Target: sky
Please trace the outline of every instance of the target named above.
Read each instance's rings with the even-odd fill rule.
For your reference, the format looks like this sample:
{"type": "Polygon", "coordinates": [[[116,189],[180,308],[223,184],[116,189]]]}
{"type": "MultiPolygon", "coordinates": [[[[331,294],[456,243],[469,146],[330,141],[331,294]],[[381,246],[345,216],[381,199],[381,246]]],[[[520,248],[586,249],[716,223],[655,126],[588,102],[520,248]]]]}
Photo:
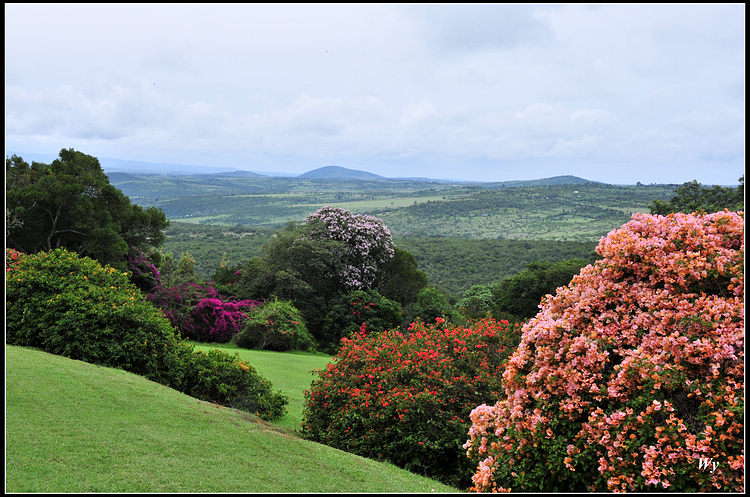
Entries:
{"type": "Polygon", "coordinates": [[[487,181],[535,179],[568,174],[612,184],[681,183],[695,179],[704,184],[736,185],[745,165],[745,4],[58,4],[5,4],[5,153],[57,155],[61,148],[73,148],[95,157],[296,174],[329,165],[365,170],[388,177],[422,177],[487,181]]]}

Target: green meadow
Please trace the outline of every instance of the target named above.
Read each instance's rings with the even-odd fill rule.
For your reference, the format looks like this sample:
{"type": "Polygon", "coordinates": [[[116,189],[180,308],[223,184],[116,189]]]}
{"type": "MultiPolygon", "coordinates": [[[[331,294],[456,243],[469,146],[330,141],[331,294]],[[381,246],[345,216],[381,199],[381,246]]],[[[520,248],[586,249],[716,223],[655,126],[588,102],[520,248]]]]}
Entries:
{"type": "MultiPolygon", "coordinates": [[[[125,371],[102,367],[24,347],[6,345],[6,492],[41,493],[201,493],[212,492],[251,493],[409,493],[454,492],[458,490],[385,463],[364,458],[299,438],[288,427],[266,423],[247,413],[198,400],[125,371]]],[[[293,378],[308,380],[303,369],[325,358],[293,354],[277,353],[267,356],[261,371],[271,372],[271,362],[295,372],[288,375],[290,382],[280,387],[287,391],[303,391],[306,385],[293,385],[293,378]]],[[[279,424],[292,426],[297,422],[293,416],[279,424]]]]}

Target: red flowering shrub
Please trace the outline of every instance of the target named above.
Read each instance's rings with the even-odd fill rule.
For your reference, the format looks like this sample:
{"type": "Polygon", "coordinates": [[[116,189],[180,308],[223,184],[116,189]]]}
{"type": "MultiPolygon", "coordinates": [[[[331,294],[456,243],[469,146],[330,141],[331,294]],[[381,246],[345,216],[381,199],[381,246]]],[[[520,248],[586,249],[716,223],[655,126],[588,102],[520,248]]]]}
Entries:
{"type": "Polygon", "coordinates": [[[6,266],[6,277],[9,272],[17,269],[18,265],[20,264],[21,258],[25,256],[25,254],[14,249],[6,248],[6,258],[5,262],[6,266]]]}
{"type": "Polygon", "coordinates": [[[744,272],[744,214],[726,211],[705,215],[634,215],[631,221],[602,239],[596,251],[604,258],[582,269],[569,285],[542,300],[541,312],[524,326],[522,340],[503,374],[503,399],[493,405],[480,405],[471,413],[472,425],[465,447],[477,465],[472,490],[557,491],[579,492],[671,490],[744,492],[744,272]]]}
{"type": "Polygon", "coordinates": [[[468,486],[472,468],[462,448],[469,425],[469,412],[480,402],[490,402],[499,398],[502,367],[520,338],[520,327],[488,319],[482,320],[467,328],[446,326],[441,317],[437,325],[413,324],[407,334],[395,329],[371,334],[362,329],[350,338],[343,338],[338,353],[326,369],[319,370],[310,390],[305,392],[306,401],[302,431],[310,439],[367,457],[387,460],[410,471],[427,475],[448,483],[468,486]]]}

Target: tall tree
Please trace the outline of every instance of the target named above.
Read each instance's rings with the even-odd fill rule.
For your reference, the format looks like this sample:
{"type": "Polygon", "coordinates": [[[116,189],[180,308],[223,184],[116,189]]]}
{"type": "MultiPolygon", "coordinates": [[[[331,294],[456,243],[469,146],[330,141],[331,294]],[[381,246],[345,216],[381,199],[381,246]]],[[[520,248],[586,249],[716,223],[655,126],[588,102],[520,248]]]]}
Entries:
{"type": "Polygon", "coordinates": [[[123,193],[111,184],[96,158],[73,149],[62,149],[58,158],[48,164],[34,162],[30,165],[16,154],[6,160],[6,221],[11,220],[6,231],[6,244],[10,247],[29,253],[63,247],[117,267],[125,267],[125,258],[129,253],[150,252],[164,241],[163,231],[168,223],[163,212],[153,207],[145,209],[131,203],[123,193]]]}
{"type": "Polygon", "coordinates": [[[650,213],[664,215],[677,212],[688,213],[700,212],[709,213],[721,211],[726,208],[733,211],[744,210],[744,175],[739,178],[739,184],[736,188],[718,186],[708,187],[702,185],[695,180],[685,183],[676,189],[675,194],[669,201],[654,200],[650,207],[650,213]]]}

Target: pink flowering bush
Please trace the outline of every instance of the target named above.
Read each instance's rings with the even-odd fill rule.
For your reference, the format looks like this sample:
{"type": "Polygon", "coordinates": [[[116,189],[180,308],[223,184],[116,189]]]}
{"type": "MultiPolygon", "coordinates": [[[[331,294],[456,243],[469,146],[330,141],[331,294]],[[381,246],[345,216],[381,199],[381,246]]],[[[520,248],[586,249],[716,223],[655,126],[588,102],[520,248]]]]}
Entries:
{"type": "Polygon", "coordinates": [[[602,259],[582,269],[569,284],[543,299],[540,313],[524,325],[522,340],[502,375],[503,399],[493,405],[481,405],[471,412],[472,427],[464,447],[476,466],[472,491],[614,492],[619,491],[744,491],[744,213],[726,211],[709,214],[634,215],[631,221],[602,239],[597,249],[602,259]]]}
{"type": "Polygon", "coordinates": [[[313,239],[330,239],[344,242],[345,253],[341,254],[343,267],[339,276],[345,287],[349,289],[363,289],[372,287],[375,283],[384,264],[393,258],[395,251],[391,233],[381,220],[373,216],[354,214],[343,209],[334,207],[325,207],[320,209],[306,219],[306,223],[313,226],[320,224],[311,230],[310,235],[313,239]]]}
{"type": "Polygon", "coordinates": [[[236,300],[220,295],[213,286],[193,283],[187,283],[170,288],[160,287],[155,287],[148,296],[148,300],[161,309],[164,314],[179,331],[183,337],[196,341],[225,343],[241,330],[250,310],[262,304],[258,300],[236,300]]]}
{"type": "Polygon", "coordinates": [[[21,260],[25,254],[14,249],[6,248],[6,256],[5,260],[6,268],[6,278],[8,277],[8,273],[18,268],[21,260]]]}

